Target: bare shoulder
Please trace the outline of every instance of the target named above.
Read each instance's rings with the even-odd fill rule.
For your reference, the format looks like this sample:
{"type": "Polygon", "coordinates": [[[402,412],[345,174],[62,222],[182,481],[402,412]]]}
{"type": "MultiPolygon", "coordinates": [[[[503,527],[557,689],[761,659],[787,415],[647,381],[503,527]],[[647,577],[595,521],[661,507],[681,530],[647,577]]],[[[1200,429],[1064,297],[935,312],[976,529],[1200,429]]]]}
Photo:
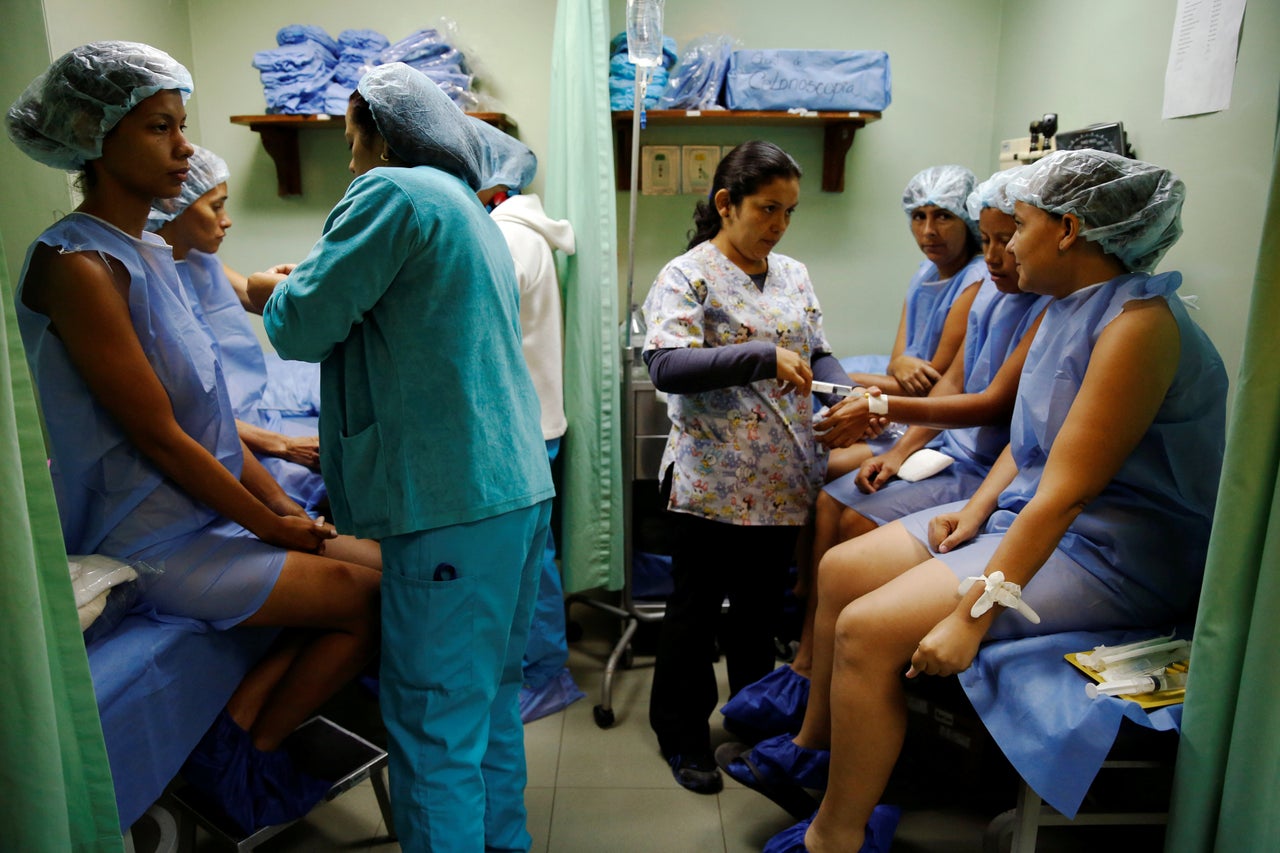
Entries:
{"type": "Polygon", "coordinates": [[[89,299],[102,298],[104,291],[114,293],[127,300],[129,277],[124,265],[114,258],[94,251],[63,252],[52,246],[40,244],[33,252],[23,283],[23,303],[32,310],[47,315],[54,313],[59,305],[89,299]]]}

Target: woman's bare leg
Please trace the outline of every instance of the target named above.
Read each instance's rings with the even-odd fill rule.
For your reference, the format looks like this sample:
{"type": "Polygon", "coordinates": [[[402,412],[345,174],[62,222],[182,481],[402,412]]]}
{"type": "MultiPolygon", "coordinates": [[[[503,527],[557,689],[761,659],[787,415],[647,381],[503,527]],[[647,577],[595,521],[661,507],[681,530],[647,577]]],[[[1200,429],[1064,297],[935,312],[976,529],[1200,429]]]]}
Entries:
{"type": "Polygon", "coordinates": [[[813,577],[810,581],[805,599],[805,614],[799,646],[791,666],[798,674],[808,677],[811,673],[813,662],[813,633],[817,607],[819,583],[817,577],[823,556],[838,544],[863,533],[877,528],[876,524],[857,513],[823,491],[816,502],[811,570],[813,577]]]}
{"type": "Polygon", "coordinates": [[[901,677],[919,640],[954,608],[958,599],[954,572],[940,560],[930,559],[849,604],[839,615],[834,632],[834,661],[829,698],[831,757],[827,791],[804,840],[809,853],[859,849],[867,823],[884,790],[901,749],[906,729],[906,709],[901,677]]]}
{"type": "Polygon", "coordinates": [[[255,626],[278,626],[313,629],[284,668],[278,656],[270,656],[245,679],[251,683],[246,689],[264,696],[250,730],[256,749],[271,750],[366,665],[376,649],[379,636],[378,605],[380,573],[370,568],[306,553],[290,552],[275,586],[262,607],[241,624],[255,626]]]}
{"type": "Polygon", "coordinates": [[[809,699],[802,728],[794,740],[800,746],[817,749],[828,749],[831,743],[830,694],[837,619],[848,604],[888,583],[931,556],[925,546],[909,534],[901,524],[894,522],[867,535],[840,544],[828,551],[819,565],[817,606],[813,635],[813,667],[811,672],[809,699]]]}

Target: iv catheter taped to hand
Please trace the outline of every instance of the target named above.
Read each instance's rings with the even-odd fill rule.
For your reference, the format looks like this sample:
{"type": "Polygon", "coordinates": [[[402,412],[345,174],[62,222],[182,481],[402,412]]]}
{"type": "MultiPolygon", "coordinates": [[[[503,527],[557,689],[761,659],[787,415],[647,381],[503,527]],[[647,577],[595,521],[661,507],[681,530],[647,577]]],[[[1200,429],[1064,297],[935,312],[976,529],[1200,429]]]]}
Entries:
{"type": "Polygon", "coordinates": [[[985,590],[973,605],[969,614],[976,618],[986,613],[996,604],[1015,610],[1035,625],[1041,621],[1037,613],[1021,599],[1022,586],[1005,580],[1002,571],[997,570],[986,576],[971,576],[961,581],[958,592],[963,596],[974,584],[985,583],[985,590]]]}

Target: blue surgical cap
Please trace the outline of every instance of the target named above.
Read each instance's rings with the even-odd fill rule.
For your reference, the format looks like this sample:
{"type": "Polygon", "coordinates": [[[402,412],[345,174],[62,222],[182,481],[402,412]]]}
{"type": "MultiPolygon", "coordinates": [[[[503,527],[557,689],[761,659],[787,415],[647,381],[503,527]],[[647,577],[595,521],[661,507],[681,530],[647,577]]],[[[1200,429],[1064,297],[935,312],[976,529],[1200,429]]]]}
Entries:
{"type": "Polygon", "coordinates": [[[532,182],[537,170],[537,158],[530,149],[510,135],[488,123],[473,118],[475,130],[480,134],[483,150],[483,171],[481,177],[481,190],[504,185],[513,190],[522,190],[532,182]]]}
{"type": "Polygon", "coordinates": [[[31,83],[7,112],[6,126],[9,137],[24,153],[43,164],[74,172],[102,156],[102,142],[107,133],[140,102],[162,90],[179,90],[184,103],[194,87],[188,70],[164,52],[145,44],[120,41],[99,41],[78,47],[58,58],[31,83]]]}
{"type": "Polygon", "coordinates": [[[475,191],[486,188],[481,183],[483,158],[482,143],[471,119],[463,113],[435,82],[421,72],[403,63],[396,62],[373,67],[359,82],[358,91],[368,103],[379,131],[397,158],[411,166],[426,165],[444,170],[462,179],[475,191]]]}
{"type": "Polygon", "coordinates": [[[971,232],[977,237],[977,224],[969,214],[965,203],[976,182],[974,174],[967,168],[957,165],[941,165],[927,168],[916,174],[909,182],[904,190],[902,200],[903,208],[909,218],[917,208],[932,205],[947,210],[963,220],[971,232]]]}
{"type": "Polygon", "coordinates": [[[188,176],[177,198],[154,199],[147,223],[147,230],[155,231],[184,212],[188,207],[204,195],[227,181],[230,175],[228,166],[222,158],[207,149],[193,144],[194,152],[188,160],[188,176]]]}
{"type": "Polygon", "coordinates": [[[1098,243],[1104,251],[1117,257],[1128,270],[1149,272],[1181,235],[1180,211],[1186,194],[1183,182],[1167,169],[1111,153],[1086,149],[1053,152],[1025,169],[1008,185],[1007,194],[1015,201],[1023,202],[1057,215],[1074,214],[1081,221],[1081,237],[1098,243]]]}
{"type": "Polygon", "coordinates": [[[1008,215],[1013,215],[1014,201],[1008,197],[1007,186],[1025,167],[1016,165],[1015,167],[997,172],[977,186],[969,195],[967,201],[967,210],[971,219],[977,221],[983,209],[994,208],[1008,215]]]}

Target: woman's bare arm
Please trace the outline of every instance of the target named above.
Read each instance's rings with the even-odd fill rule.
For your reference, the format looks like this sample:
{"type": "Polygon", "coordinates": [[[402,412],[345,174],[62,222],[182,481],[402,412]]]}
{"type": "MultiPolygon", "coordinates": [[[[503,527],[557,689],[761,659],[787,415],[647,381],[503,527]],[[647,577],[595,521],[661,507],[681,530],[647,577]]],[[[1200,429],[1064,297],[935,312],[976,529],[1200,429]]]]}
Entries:
{"type": "Polygon", "coordinates": [[[111,267],[98,255],[90,253],[54,254],[51,249],[35,273],[28,273],[27,286],[31,294],[26,303],[48,316],[53,330],[59,336],[75,368],[99,403],[111,414],[131,441],[158,469],[196,499],[272,544],[313,552],[328,535],[302,519],[281,517],[252,495],[224,466],[178,426],[168,394],[150,366],[134,331],[127,304],[128,278],[122,267],[111,267]]]}

